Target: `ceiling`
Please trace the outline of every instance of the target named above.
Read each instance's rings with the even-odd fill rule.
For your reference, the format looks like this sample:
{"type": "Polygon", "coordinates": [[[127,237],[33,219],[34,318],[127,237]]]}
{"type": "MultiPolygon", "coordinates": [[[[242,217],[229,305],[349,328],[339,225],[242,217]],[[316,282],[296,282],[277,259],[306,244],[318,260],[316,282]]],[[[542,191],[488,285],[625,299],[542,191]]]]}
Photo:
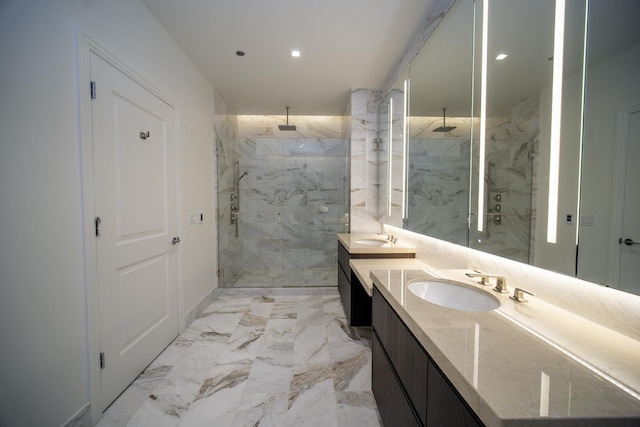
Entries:
{"type": "Polygon", "coordinates": [[[343,115],[348,102],[350,90],[354,88],[378,89],[383,87],[392,71],[403,57],[411,41],[438,0],[334,0],[312,1],[280,0],[141,0],[195,64],[236,114],[285,114],[285,106],[290,106],[290,115],[343,115]],[[292,58],[289,52],[294,49],[301,50],[301,58],[292,58]],[[238,50],[245,52],[245,56],[236,56],[238,50]]]}

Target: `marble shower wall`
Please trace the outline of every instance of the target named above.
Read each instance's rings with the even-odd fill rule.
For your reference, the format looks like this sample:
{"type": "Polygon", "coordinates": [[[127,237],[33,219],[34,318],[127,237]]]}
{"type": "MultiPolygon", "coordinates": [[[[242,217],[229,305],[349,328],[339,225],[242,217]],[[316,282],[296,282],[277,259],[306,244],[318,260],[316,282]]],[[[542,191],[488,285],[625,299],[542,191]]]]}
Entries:
{"type": "Polygon", "coordinates": [[[408,212],[407,229],[451,242],[467,246],[468,242],[469,183],[470,165],[470,145],[471,129],[474,123],[470,118],[450,117],[446,120],[449,126],[456,126],[453,130],[443,133],[433,131],[442,125],[442,117],[419,117],[415,116],[410,118],[409,124],[410,134],[408,161],[408,212]]]}
{"type": "MultiPolygon", "coordinates": [[[[530,253],[532,230],[535,225],[534,188],[535,174],[533,161],[538,145],[540,127],[539,123],[540,97],[533,97],[522,101],[506,111],[487,118],[486,157],[486,209],[489,214],[486,218],[484,233],[478,233],[475,226],[471,226],[474,238],[470,239],[471,247],[477,249],[524,263],[531,263],[530,253]],[[501,218],[499,224],[495,219],[498,212],[501,218]],[[496,206],[500,204],[500,213],[496,206]]],[[[477,206],[477,200],[472,200],[472,206],[477,206]]],[[[473,181],[477,184],[477,171],[473,181]]]]}
{"type": "Polygon", "coordinates": [[[276,125],[285,123],[285,116],[239,116],[239,129],[236,145],[239,151],[240,176],[247,173],[239,183],[240,209],[239,232],[242,250],[242,270],[250,271],[280,269],[290,270],[331,269],[337,264],[337,251],[335,234],[347,231],[345,216],[347,212],[348,140],[343,137],[343,117],[289,116],[289,122],[297,127],[297,131],[280,131],[276,125]]]}
{"type": "Polygon", "coordinates": [[[377,90],[355,89],[351,95],[351,157],[350,171],[351,177],[350,194],[350,227],[352,233],[367,233],[380,231],[381,227],[380,221],[379,200],[380,178],[379,173],[383,141],[379,137],[379,110],[382,99],[382,92],[377,90]]]}
{"type": "Polygon", "coordinates": [[[236,237],[235,226],[230,224],[230,207],[232,202],[230,197],[235,187],[235,165],[239,158],[239,152],[235,141],[238,127],[237,116],[229,112],[226,102],[218,95],[214,93],[214,129],[216,140],[217,162],[217,205],[216,212],[218,224],[218,268],[223,270],[223,274],[219,279],[219,286],[224,287],[242,270],[241,241],[236,237]]]}

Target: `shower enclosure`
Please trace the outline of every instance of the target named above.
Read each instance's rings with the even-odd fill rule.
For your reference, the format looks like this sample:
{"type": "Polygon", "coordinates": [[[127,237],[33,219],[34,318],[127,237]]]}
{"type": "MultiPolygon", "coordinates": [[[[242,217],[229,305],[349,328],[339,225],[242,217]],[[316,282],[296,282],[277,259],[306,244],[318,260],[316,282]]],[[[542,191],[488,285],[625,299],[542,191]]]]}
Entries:
{"type": "Polygon", "coordinates": [[[218,163],[219,287],[295,287],[336,286],[337,247],[336,234],[348,231],[345,215],[348,204],[347,165],[347,139],[301,138],[297,133],[285,138],[263,137],[218,139],[218,163]]]}

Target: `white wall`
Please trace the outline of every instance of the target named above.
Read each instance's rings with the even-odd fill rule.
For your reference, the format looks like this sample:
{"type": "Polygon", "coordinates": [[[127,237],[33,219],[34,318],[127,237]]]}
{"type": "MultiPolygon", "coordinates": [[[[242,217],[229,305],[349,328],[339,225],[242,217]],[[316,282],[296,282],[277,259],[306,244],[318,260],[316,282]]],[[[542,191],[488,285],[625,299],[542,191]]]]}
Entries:
{"type": "Polygon", "coordinates": [[[576,232],[577,224],[566,224],[565,219],[567,213],[577,214],[580,154],[581,75],[574,75],[564,80],[563,87],[562,118],[560,154],[560,172],[558,194],[558,207],[556,243],[547,243],[549,183],[549,169],[551,129],[551,109],[552,95],[550,87],[541,91],[540,131],[538,153],[536,153],[536,180],[534,188],[536,212],[534,255],[533,265],[542,268],[572,276],[575,275],[576,243],[576,232]]]}
{"type": "Polygon", "coordinates": [[[588,72],[585,117],[586,124],[583,153],[583,189],[581,199],[581,215],[595,215],[597,219],[597,226],[584,226],[580,228],[580,249],[578,263],[578,273],[581,278],[598,283],[610,283],[613,266],[609,265],[610,258],[611,240],[617,241],[619,230],[612,230],[612,209],[614,209],[614,197],[617,190],[614,183],[617,171],[615,167],[616,145],[618,141],[617,113],[624,108],[640,104],[640,88],[637,71],[640,64],[640,44],[603,62],[589,68],[588,72]]]}
{"type": "Polygon", "coordinates": [[[0,336],[0,425],[60,426],[89,403],[88,340],[84,267],[84,252],[80,139],[79,134],[78,68],[76,57],[76,26],[179,103],[180,112],[182,249],[184,290],[184,312],[188,311],[217,285],[214,272],[216,264],[214,207],[215,199],[215,163],[213,131],[213,88],[141,3],[130,0],[97,1],[93,0],[3,0],[0,4],[0,218],[0,320],[3,326],[0,336]],[[204,211],[205,223],[199,226],[186,226],[187,212],[204,211]]]}

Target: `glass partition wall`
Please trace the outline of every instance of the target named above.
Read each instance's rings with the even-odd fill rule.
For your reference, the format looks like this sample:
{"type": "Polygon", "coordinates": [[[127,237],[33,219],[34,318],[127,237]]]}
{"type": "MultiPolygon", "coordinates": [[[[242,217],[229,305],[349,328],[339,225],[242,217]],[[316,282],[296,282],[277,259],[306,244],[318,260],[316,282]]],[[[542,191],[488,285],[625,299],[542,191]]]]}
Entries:
{"type": "Polygon", "coordinates": [[[338,138],[305,138],[294,132],[291,137],[239,137],[218,140],[218,199],[220,287],[301,287],[336,286],[337,245],[336,234],[349,231],[345,214],[347,210],[347,140],[338,138]]]}

